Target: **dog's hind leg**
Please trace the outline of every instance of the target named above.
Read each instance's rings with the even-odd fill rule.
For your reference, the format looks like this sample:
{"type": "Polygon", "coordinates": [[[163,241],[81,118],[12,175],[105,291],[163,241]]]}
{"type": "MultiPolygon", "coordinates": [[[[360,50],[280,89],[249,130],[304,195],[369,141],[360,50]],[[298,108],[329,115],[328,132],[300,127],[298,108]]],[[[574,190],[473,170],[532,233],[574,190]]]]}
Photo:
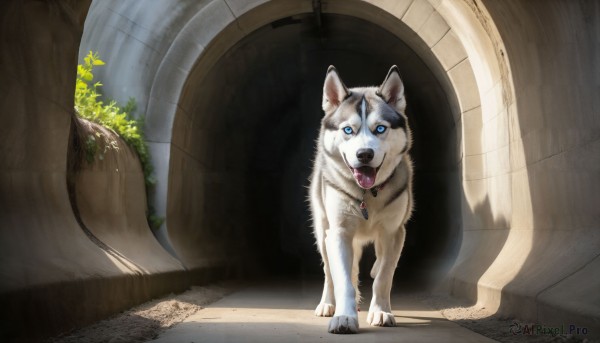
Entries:
{"type": "Polygon", "coordinates": [[[370,273],[371,278],[375,279],[376,275],[378,274],[379,268],[379,261],[377,258],[376,261],[374,263],[370,273]]]}
{"type": "Polygon", "coordinates": [[[377,259],[377,266],[375,278],[373,285],[373,295],[367,318],[367,322],[373,326],[395,326],[396,324],[394,316],[391,309],[390,296],[394,272],[397,265],[404,242],[405,236],[405,230],[403,226],[394,234],[389,234],[384,231],[379,235],[375,244],[377,259]]]}
{"type": "Polygon", "coordinates": [[[360,310],[360,306],[362,299],[359,287],[360,283],[359,276],[359,264],[362,256],[363,248],[363,243],[354,239],[353,246],[353,253],[354,251],[352,270],[352,283],[356,293],[355,298],[356,300],[357,310],[360,310]]]}

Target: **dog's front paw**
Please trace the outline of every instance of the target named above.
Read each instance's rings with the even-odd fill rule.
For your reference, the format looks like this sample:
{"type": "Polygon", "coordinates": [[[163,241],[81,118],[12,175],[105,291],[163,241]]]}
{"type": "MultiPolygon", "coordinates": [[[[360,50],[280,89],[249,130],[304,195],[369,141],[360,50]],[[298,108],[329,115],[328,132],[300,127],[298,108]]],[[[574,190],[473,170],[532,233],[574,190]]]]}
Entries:
{"type": "Polygon", "coordinates": [[[315,316],[324,317],[332,317],[335,311],[335,305],[330,304],[326,303],[320,303],[315,310],[315,316]]]}
{"type": "Polygon", "coordinates": [[[367,322],[372,326],[383,326],[387,327],[396,326],[396,322],[393,314],[389,312],[376,311],[374,312],[369,312],[367,318],[367,322]]]}
{"type": "Polygon", "coordinates": [[[340,315],[341,316],[334,316],[331,320],[329,324],[328,332],[336,334],[354,334],[358,332],[359,325],[358,324],[358,320],[356,317],[340,315]]]}

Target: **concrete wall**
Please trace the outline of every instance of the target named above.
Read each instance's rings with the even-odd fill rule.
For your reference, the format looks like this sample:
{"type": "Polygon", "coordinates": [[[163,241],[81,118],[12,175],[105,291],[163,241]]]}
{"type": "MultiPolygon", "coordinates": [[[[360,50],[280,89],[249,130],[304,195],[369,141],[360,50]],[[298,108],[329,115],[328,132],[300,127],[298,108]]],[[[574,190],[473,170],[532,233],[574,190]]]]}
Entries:
{"type": "MultiPolygon", "coordinates": [[[[254,273],[266,261],[273,261],[271,271],[295,265],[297,273],[310,274],[314,260],[302,191],[319,115],[312,103],[318,97],[325,65],[336,63],[348,84],[378,83],[391,63],[400,64],[412,104],[411,123],[415,131],[417,170],[417,212],[409,230],[403,268],[412,276],[416,264],[426,274],[413,280],[440,283],[452,292],[505,314],[551,325],[572,324],[600,330],[600,266],[598,258],[600,212],[597,205],[600,165],[599,68],[600,5],[594,1],[389,0],[356,1],[322,0],[320,28],[312,1],[145,1],[94,1],[88,13],[78,55],[95,50],[109,63],[96,74],[105,84],[104,93],[122,102],[134,96],[145,119],[159,181],[153,203],[167,221],[156,234],[164,250],[151,238],[138,206],[113,206],[133,197],[143,202],[140,182],[131,190],[123,178],[134,178],[138,172],[130,157],[115,157],[114,164],[100,165],[78,175],[76,215],[69,199],[66,166],[75,60],[85,6],[64,1],[58,10],[32,2],[2,4],[2,51],[19,51],[2,55],[2,104],[2,169],[0,250],[3,299],[16,308],[27,299],[35,299],[17,322],[25,325],[35,313],[87,313],[91,307],[75,311],[63,302],[46,308],[43,301],[67,290],[82,292],[75,299],[87,304],[93,296],[108,300],[112,307],[93,311],[87,321],[129,304],[123,294],[151,295],[137,290],[143,285],[177,289],[186,283],[140,282],[141,276],[180,274],[199,279],[217,269],[221,273],[244,260],[254,273]],[[252,237],[271,237],[262,255],[254,253],[252,237]],[[100,185],[112,185],[111,197],[96,197],[100,185]],[[118,253],[108,253],[90,238],[89,233],[118,253]],[[137,239],[145,242],[142,249],[122,243],[137,239]],[[116,163],[132,173],[115,174],[112,170],[116,163]],[[34,21],[19,20],[26,15],[41,18],[34,21]]],[[[44,332],[56,332],[59,323],[50,323],[44,332]]]]}
{"type": "MultiPolygon", "coordinates": [[[[600,156],[599,152],[600,104],[597,93],[600,82],[600,70],[596,67],[599,61],[600,4],[593,1],[552,1],[542,4],[514,1],[504,6],[492,1],[486,1],[490,15],[504,41],[512,75],[515,110],[509,109],[508,121],[511,129],[509,143],[513,189],[509,234],[503,250],[497,258],[506,262],[492,264],[486,274],[505,275],[501,310],[505,312],[514,311],[528,318],[535,318],[543,322],[555,323],[580,322],[598,328],[600,295],[591,289],[600,289],[599,241],[600,208],[597,203],[600,186],[600,156]],[[518,265],[521,269],[511,280],[506,277],[505,270],[514,269],[518,265]],[[514,260],[515,251],[521,251],[519,260],[514,260]],[[529,189],[528,200],[523,193],[522,188],[529,189]],[[519,24],[511,25],[507,19],[519,24]],[[542,22],[534,20],[537,16],[542,22]]],[[[484,275],[479,283],[494,284],[484,275]]]]}
{"type": "MultiPolygon", "coordinates": [[[[180,262],[170,256],[156,241],[147,226],[144,181],[138,159],[119,138],[109,131],[104,133],[117,142],[120,151],[108,151],[104,160],[90,166],[85,163],[77,173],[71,174],[67,167],[69,145],[73,137],[73,100],[78,50],[84,20],[89,4],[81,1],[44,2],[32,1],[7,1],[0,4],[0,85],[0,116],[4,124],[0,130],[0,276],[0,340],[5,341],[33,341],[93,322],[161,294],[182,290],[189,286],[189,281],[180,262]]],[[[83,133],[90,134],[94,129],[83,127],[83,133]]]]}

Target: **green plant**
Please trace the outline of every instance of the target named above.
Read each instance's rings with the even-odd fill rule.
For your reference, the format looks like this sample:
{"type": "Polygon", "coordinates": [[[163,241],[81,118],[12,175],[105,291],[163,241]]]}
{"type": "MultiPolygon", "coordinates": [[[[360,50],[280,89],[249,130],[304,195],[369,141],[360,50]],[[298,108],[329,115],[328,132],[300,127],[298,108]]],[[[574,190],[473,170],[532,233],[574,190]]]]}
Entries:
{"type": "MultiPolygon", "coordinates": [[[[147,194],[153,189],[156,182],[153,173],[154,172],[148,147],[144,138],[143,127],[143,116],[136,120],[130,115],[136,110],[136,103],[134,98],[130,98],[126,105],[120,108],[115,100],[103,101],[99,88],[103,85],[99,82],[94,82],[93,67],[106,65],[99,57],[97,53],[90,51],[84,59],[83,64],[78,65],[75,93],[75,111],[80,117],[101,125],[115,132],[130,146],[134,149],[139,157],[144,174],[147,194]]],[[[87,137],[84,142],[85,156],[87,162],[92,163],[97,155],[100,160],[109,149],[118,150],[118,144],[100,133],[96,132],[94,137],[93,133],[87,137]],[[103,144],[103,148],[99,148],[99,144],[103,144]]],[[[148,221],[152,228],[157,229],[165,219],[155,215],[153,207],[149,205],[147,216],[148,221]]]]}

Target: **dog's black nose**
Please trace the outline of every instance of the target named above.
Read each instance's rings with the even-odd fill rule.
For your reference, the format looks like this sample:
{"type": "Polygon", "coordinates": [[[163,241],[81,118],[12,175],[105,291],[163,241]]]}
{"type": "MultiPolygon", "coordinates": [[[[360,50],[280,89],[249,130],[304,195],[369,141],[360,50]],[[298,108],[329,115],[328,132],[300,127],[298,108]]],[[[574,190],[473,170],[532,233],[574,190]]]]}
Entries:
{"type": "Polygon", "coordinates": [[[357,151],[356,155],[358,159],[361,163],[366,164],[370,162],[373,158],[374,157],[374,153],[373,149],[367,148],[362,148],[357,151]]]}

